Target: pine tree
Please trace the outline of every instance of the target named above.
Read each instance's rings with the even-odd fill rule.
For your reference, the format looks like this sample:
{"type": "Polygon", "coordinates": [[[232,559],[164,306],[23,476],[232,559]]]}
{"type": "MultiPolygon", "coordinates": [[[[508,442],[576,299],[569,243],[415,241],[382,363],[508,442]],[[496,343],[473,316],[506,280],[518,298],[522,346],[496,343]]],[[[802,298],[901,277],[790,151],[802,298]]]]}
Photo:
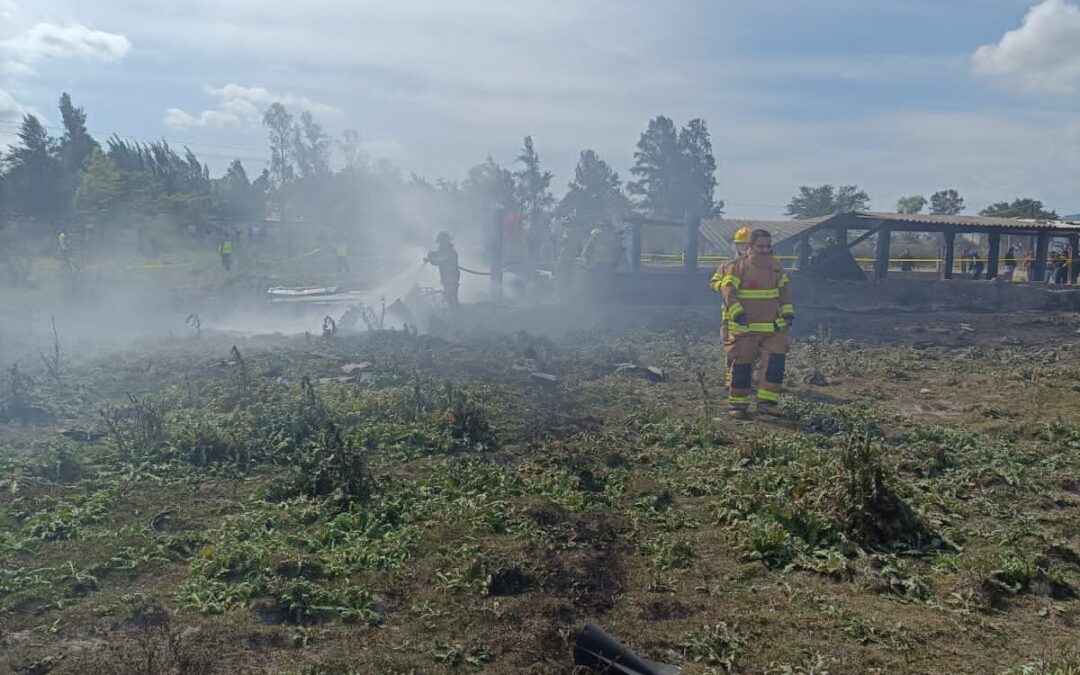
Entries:
{"type": "Polygon", "coordinates": [[[649,122],[646,132],[641,133],[631,173],[638,179],[626,185],[628,192],[636,198],[636,206],[644,211],[660,217],[681,220],[691,214],[702,216],[720,215],[724,202],[715,200],[716,177],[716,165],[709,132],[703,119],[693,119],[678,132],[671,118],[659,116],[649,122]]]}
{"type": "Polygon", "coordinates": [[[70,193],[64,189],[64,178],[56,141],[49,136],[38,118],[33,115],[26,115],[23,119],[18,134],[19,143],[9,153],[5,159],[6,172],[5,183],[5,200],[14,215],[32,219],[50,233],[61,225],[60,220],[70,209],[70,193]]]}
{"type": "Polygon", "coordinates": [[[965,209],[964,200],[955,189],[949,189],[936,192],[931,196],[930,201],[931,208],[930,213],[936,215],[958,215],[965,209]]]}
{"type": "Polygon", "coordinates": [[[600,221],[619,218],[629,210],[629,202],[622,189],[622,185],[618,174],[592,150],[586,150],[581,152],[575,171],[575,176],[559,206],[559,211],[565,214],[574,214],[575,222],[583,226],[589,226],[600,221]]]}
{"type": "Polygon", "coordinates": [[[525,136],[521,153],[516,160],[524,166],[521,170],[514,172],[515,186],[515,197],[517,202],[533,223],[539,223],[554,203],[554,198],[550,190],[550,185],[554,175],[550,171],[543,171],[540,166],[540,159],[534,148],[532,136],[525,136]]]}

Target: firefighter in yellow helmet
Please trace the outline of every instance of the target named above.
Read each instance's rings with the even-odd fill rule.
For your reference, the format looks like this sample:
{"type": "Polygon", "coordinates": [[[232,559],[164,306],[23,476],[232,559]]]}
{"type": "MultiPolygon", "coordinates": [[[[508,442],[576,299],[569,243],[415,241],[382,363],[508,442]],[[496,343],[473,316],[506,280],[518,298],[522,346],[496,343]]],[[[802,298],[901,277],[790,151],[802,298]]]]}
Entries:
{"type": "Polygon", "coordinates": [[[736,252],[736,257],[741,257],[745,256],[751,241],[752,230],[748,227],[744,226],[734,232],[733,243],[733,247],[736,252]]]}
{"type": "Polygon", "coordinates": [[[795,318],[788,277],[773,255],[771,235],[766,230],[754,230],[751,236],[751,243],[748,255],[725,264],[714,275],[710,283],[712,289],[723,296],[723,318],[728,330],[724,349],[731,365],[729,412],[734,419],[747,419],[752,387],[754,362],[760,360],[757,391],[758,412],[778,416],[782,414],[779,402],[789,345],[788,331],[795,318]]]}
{"type": "MultiPolygon", "coordinates": [[[[732,243],[733,256],[732,261],[740,259],[746,256],[750,244],[751,236],[751,228],[744,226],[736,230],[733,236],[732,243]]],[[[731,382],[731,362],[729,358],[725,372],[725,386],[729,387],[731,382]]],[[[721,330],[721,336],[722,342],[726,344],[728,337],[728,329],[726,321],[722,321],[721,330]]],[[[718,269],[716,274],[720,274],[720,269],[718,269]]]]}

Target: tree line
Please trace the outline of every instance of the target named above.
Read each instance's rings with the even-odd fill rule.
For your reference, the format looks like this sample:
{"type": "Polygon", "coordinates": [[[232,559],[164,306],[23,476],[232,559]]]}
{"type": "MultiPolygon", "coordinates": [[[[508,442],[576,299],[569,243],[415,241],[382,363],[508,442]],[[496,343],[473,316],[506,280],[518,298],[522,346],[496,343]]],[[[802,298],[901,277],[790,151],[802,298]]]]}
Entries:
{"type": "MultiPolygon", "coordinates": [[[[26,224],[25,230],[44,235],[90,224],[100,230],[159,228],[208,234],[239,223],[272,220],[312,224],[376,238],[387,230],[426,237],[435,229],[476,232],[500,210],[518,211],[534,225],[556,216],[583,227],[635,213],[679,222],[690,216],[721,217],[725,203],[716,197],[716,163],[707,122],[696,118],[679,127],[671,118],[657,115],[640,135],[627,182],[593,149],[581,150],[572,179],[559,199],[552,190],[553,173],[544,168],[532,138],[526,135],[513,165],[505,168],[490,157],[467,170],[464,180],[428,180],[414,173],[407,176],[390,162],[367,158],[357,131],[347,130],[334,140],[309,111],[295,115],[280,103],[273,103],[262,116],[269,144],[267,168],[253,178],[237,158],[220,177],[211,177],[208,166],[189,148],[175,149],[166,141],[138,142],[112,136],[101,143],[87,131],[87,114],[65,93],[59,99],[60,135],[55,138],[36,116],[27,114],[20,124],[16,143],[0,156],[0,226],[13,222],[26,224]]],[[[785,210],[793,218],[813,218],[836,212],[866,210],[871,202],[867,193],[854,185],[800,187],[785,210]]],[[[901,197],[896,206],[899,212],[919,213],[929,204],[931,213],[952,215],[964,211],[964,199],[951,189],[924,196],[901,197]]],[[[1058,215],[1034,199],[1021,198],[988,206],[981,214],[1052,219],[1058,215]]]]}
{"type": "Polygon", "coordinates": [[[267,168],[251,177],[240,159],[234,160],[220,177],[211,177],[208,166],[189,148],[175,149],[166,141],[139,142],[113,136],[100,143],[87,130],[87,114],[64,93],[59,102],[62,130],[57,138],[31,113],[23,118],[14,145],[0,157],[0,225],[19,221],[27,231],[55,236],[60,231],[89,224],[100,230],[147,227],[148,223],[207,234],[238,223],[271,220],[318,224],[343,231],[365,232],[390,227],[429,234],[433,228],[456,230],[490,220],[498,209],[518,211],[535,224],[557,216],[585,226],[632,212],[680,220],[690,215],[715,216],[722,213],[723,202],[716,199],[715,160],[706,121],[696,118],[680,128],[664,115],[651,120],[639,139],[630,181],[624,181],[594,149],[583,149],[565,192],[558,200],[552,189],[553,173],[544,168],[532,138],[526,135],[513,166],[505,168],[490,158],[468,169],[463,181],[428,180],[414,173],[407,176],[389,162],[366,157],[358,132],[348,129],[335,141],[309,111],[295,115],[280,103],[273,103],[262,116],[269,144],[267,168]]]}
{"type": "MultiPolygon", "coordinates": [[[[856,185],[823,185],[814,187],[802,186],[786,207],[785,213],[795,219],[811,219],[838,213],[870,210],[870,196],[856,185]]],[[[920,214],[928,205],[930,215],[959,216],[965,209],[965,199],[954,189],[945,189],[933,193],[928,200],[923,195],[903,196],[896,201],[896,214],[920,214]]],[[[1056,211],[1046,209],[1041,201],[1026,197],[1019,197],[1010,202],[994,202],[978,212],[979,216],[1054,220],[1059,217],[1056,211]]]]}

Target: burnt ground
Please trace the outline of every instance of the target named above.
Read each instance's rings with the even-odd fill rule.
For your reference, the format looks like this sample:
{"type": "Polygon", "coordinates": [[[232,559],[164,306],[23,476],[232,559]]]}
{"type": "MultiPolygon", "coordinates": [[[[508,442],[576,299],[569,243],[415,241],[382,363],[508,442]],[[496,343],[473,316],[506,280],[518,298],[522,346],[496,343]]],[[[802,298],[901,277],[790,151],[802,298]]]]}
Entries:
{"type": "Polygon", "coordinates": [[[17,673],[409,672],[570,673],[573,635],[593,620],[646,658],[681,665],[686,673],[1073,672],[1080,660],[1080,316],[1033,313],[881,314],[801,312],[789,365],[785,419],[736,423],[724,418],[715,316],[705,310],[608,308],[616,328],[545,331],[557,321],[531,311],[533,333],[513,330],[514,316],[499,315],[500,330],[450,320],[439,336],[372,333],[326,338],[204,336],[158,340],[119,354],[24,364],[0,382],[0,667],[17,673]],[[347,363],[370,363],[344,375],[347,363]]]}

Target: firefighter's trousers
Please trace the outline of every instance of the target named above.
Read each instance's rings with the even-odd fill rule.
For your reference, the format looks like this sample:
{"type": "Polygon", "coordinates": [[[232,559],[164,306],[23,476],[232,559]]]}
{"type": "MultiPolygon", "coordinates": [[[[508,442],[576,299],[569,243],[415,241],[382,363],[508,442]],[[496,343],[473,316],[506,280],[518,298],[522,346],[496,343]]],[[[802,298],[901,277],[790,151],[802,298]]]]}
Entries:
{"type": "Polygon", "coordinates": [[[753,371],[755,360],[759,362],[757,397],[759,401],[774,403],[778,402],[782,388],[786,363],[786,356],[790,344],[786,331],[775,333],[729,335],[725,350],[730,367],[729,392],[729,404],[734,407],[748,407],[753,387],[753,371]]]}

